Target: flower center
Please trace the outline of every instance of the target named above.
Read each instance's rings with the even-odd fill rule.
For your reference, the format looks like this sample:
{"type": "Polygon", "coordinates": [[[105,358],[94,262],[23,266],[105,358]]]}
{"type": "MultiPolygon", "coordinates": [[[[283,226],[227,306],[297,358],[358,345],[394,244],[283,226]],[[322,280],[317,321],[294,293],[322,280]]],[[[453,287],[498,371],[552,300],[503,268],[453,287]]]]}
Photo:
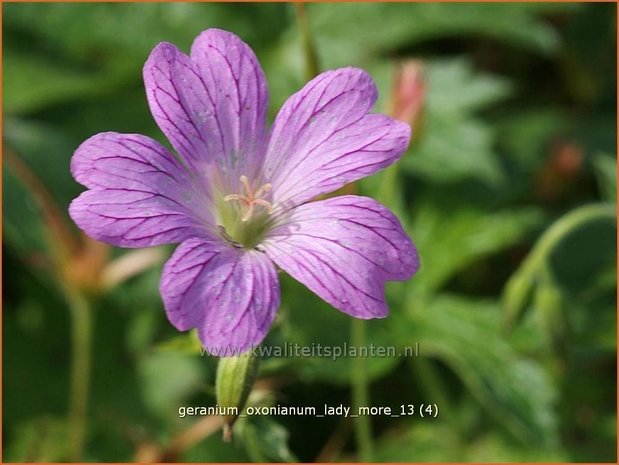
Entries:
{"type": "Polygon", "coordinates": [[[273,207],[271,203],[261,197],[270,191],[273,186],[269,183],[265,183],[254,192],[246,175],[241,175],[240,180],[243,192],[242,194],[229,194],[224,197],[225,202],[236,201],[241,203],[244,210],[241,219],[242,222],[248,222],[252,217],[255,211],[256,206],[261,206],[270,215],[273,211],[273,207]]]}
{"type": "Polygon", "coordinates": [[[259,244],[268,230],[273,209],[272,203],[264,198],[272,188],[271,183],[266,183],[254,190],[247,176],[243,175],[240,178],[240,192],[219,197],[218,207],[219,231],[222,238],[233,245],[248,248],[254,248],[259,244]]]}

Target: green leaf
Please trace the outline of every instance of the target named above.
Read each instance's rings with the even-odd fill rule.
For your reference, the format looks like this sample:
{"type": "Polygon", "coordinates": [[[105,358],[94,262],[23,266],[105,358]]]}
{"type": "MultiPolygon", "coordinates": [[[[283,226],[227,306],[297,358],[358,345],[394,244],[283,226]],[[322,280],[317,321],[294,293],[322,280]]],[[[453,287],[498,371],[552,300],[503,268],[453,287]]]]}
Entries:
{"type": "Polygon", "coordinates": [[[600,191],[604,200],[616,203],[617,189],[617,162],[616,157],[603,153],[599,153],[593,157],[593,163],[600,191]]]}
{"type": "Polygon", "coordinates": [[[57,103],[105,95],[116,89],[128,76],[133,79],[140,74],[140,66],[127,66],[133,73],[128,73],[124,64],[115,65],[122,70],[111,70],[105,73],[72,69],[71,65],[54,62],[43,57],[23,54],[7,49],[5,59],[5,73],[3,79],[3,90],[5,97],[3,104],[4,111],[8,113],[22,113],[31,112],[57,103]]]}
{"type": "Polygon", "coordinates": [[[466,178],[471,177],[494,184],[499,183],[504,177],[493,149],[493,136],[492,129],[480,122],[470,119],[465,121],[444,119],[430,114],[426,121],[427,125],[418,140],[418,145],[402,158],[402,167],[409,172],[421,175],[433,182],[451,182],[466,178]]]}
{"type": "Polygon", "coordinates": [[[573,344],[578,346],[580,352],[600,355],[600,351],[610,354],[616,353],[617,347],[617,274],[616,263],[613,263],[595,273],[595,277],[585,289],[575,295],[570,295],[569,307],[566,307],[567,318],[573,339],[573,344]]]}
{"type": "Polygon", "coordinates": [[[507,463],[520,462],[553,462],[560,463],[570,461],[566,453],[559,448],[546,448],[538,446],[528,446],[525,448],[508,440],[499,434],[493,432],[484,435],[475,441],[469,444],[465,452],[466,461],[476,463],[499,462],[507,463]]]}
{"type": "Polygon", "coordinates": [[[234,31],[255,48],[270,45],[287,20],[285,5],[244,5],[233,10],[225,5],[203,3],[143,4],[100,3],[96,4],[13,4],[3,10],[4,23],[9,33],[5,46],[4,109],[11,112],[29,112],[67,101],[109,95],[110,91],[121,88],[141,87],[141,69],[150,52],[157,43],[164,41],[173,43],[186,52],[197,35],[206,28],[217,27],[234,31]],[[28,46],[23,45],[25,35],[28,46]]]}
{"type": "Polygon", "coordinates": [[[558,34],[553,27],[537,18],[538,13],[546,13],[551,10],[560,11],[573,8],[556,5],[542,10],[523,4],[456,4],[424,3],[420,4],[406,3],[360,3],[330,4],[315,4],[308,9],[313,31],[317,40],[317,47],[326,68],[364,61],[369,56],[380,54],[388,50],[407,45],[435,39],[457,37],[488,37],[538,53],[547,54],[557,49],[560,43],[558,34]]]}
{"type": "Polygon", "coordinates": [[[426,117],[416,138],[416,144],[409,154],[402,159],[403,167],[413,173],[419,173],[435,182],[447,182],[469,177],[475,177],[495,184],[502,180],[503,174],[494,149],[495,135],[491,125],[473,116],[474,112],[495,103],[508,96],[512,92],[509,83],[504,79],[486,74],[475,72],[470,62],[463,59],[433,61],[429,63],[427,71],[428,93],[425,105],[426,117]]]}
{"type": "Polygon", "coordinates": [[[387,435],[379,440],[376,445],[376,461],[398,463],[414,461],[418,463],[425,462],[459,462],[463,460],[463,450],[457,433],[446,425],[438,422],[412,421],[404,431],[400,431],[395,434],[387,435]],[[449,443],[449,447],[444,446],[449,443]]]}
{"type": "Polygon", "coordinates": [[[128,3],[123,4],[100,3],[96,4],[83,4],[9,5],[4,12],[4,21],[15,29],[28,31],[42,41],[51,40],[71,58],[86,61],[105,59],[116,53],[130,54],[137,58],[142,57],[141,66],[152,48],[160,41],[167,40],[187,51],[193,39],[203,30],[210,27],[219,27],[235,31],[249,41],[270,39],[276,32],[272,26],[283,21],[283,6],[262,7],[251,5],[232,9],[225,5],[202,3],[182,3],[176,4],[148,3],[144,4],[128,3]]]}
{"type": "MultiPolygon", "coordinates": [[[[466,299],[461,297],[444,295],[437,298],[410,316],[408,324],[394,322],[394,330],[401,328],[399,336],[401,341],[409,341],[416,336],[420,345],[421,356],[439,359],[453,370],[487,414],[519,440],[542,446],[552,446],[557,439],[557,420],[555,410],[556,390],[544,370],[537,364],[518,355],[500,333],[499,306],[494,302],[466,299]],[[415,334],[403,333],[407,328],[415,328],[415,334]]],[[[417,304],[412,300],[411,305],[417,304]]]]}
{"type": "Polygon", "coordinates": [[[460,208],[450,212],[442,211],[430,205],[425,205],[419,212],[414,220],[410,229],[415,232],[414,239],[420,253],[422,265],[414,280],[414,286],[410,287],[416,293],[428,295],[440,288],[447,280],[473,262],[512,245],[522,239],[525,234],[540,223],[542,217],[539,211],[533,208],[500,211],[491,213],[478,210],[460,208]],[[432,266],[424,266],[425,262],[432,266]]]}
{"type": "Polygon", "coordinates": [[[426,80],[428,84],[427,106],[431,112],[444,118],[455,118],[465,116],[470,113],[484,108],[508,97],[512,92],[512,86],[507,79],[497,76],[479,72],[474,69],[470,61],[462,58],[428,61],[426,80]]]}
{"type": "Polygon", "coordinates": [[[144,399],[153,412],[164,418],[169,418],[171,412],[175,412],[185,399],[191,394],[196,392],[203,382],[200,357],[190,357],[176,353],[164,352],[157,351],[143,357],[139,364],[139,369],[144,399]]]}
{"type": "Polygon", "coordinates": [[[289,433],[286,429],[271,418],[260,416],[254,416],[239,424],[239,431],[248,454],[252,461],[257,462],[298,462],[298,460],[289,449],[288,442],[289,433]]]}
{"type": "Polygon", "coordinates": [[[475,463],[498,462],[562,462],[567,460],[566,455],[554,449],[533,446],[529,444],[524,449],[520,444],[516,444],[504,435],[493,433],[485,434],[463,443],[460,437],[452,430],[445,425],[437,422],[412,421],[406,430],[380,438],[376,446],[376,462],[408,462],[413,460],[417,463],[430,462],[468,462],[475,463]],[[449,443],[449,447],[444,446],[449,443]]]}
{"type": "Polygon", "coordinates": [[[186,451],[182,455],[182,462],[208,463],[246,463],[251,460],[243,447],[233,443],[224,442],[220,434],[216,433],[202,440],[186,451]]]}
{"type": "Polygon", "coordinates": [[[66,461],[69,455],[69,434],[68,425],[65,419],[47,415],[36,417],[17,427],[4,459],[13,462],[61,462],[66,461]]]}
{"type": "Polygon", "coordinates": [[[4,165],[3,174],[4,220],[2,225],[3,233],[3,242],[23,257],[36,257],[47,249],[46,236],[38,206],[24,187],[4,165]]]}
{"type": "MultiPolygon", "coordinates": [[[[346,355],[350,348],[351,317],[330,306],[306,288],[290,278],[282,276],[282,302],[288,315],[282,327],[280,344],[289,344],[292,349],[311,351],[308,357],[289,354],[300,377],[308,382],[319,381],[336,384],[349,384],[354,364],[354,359],[346,355]],[[319,357],[320,352],[323,356],[319,357]]],[[[391,340],[386,319],[367,320],[367,344],[378,346],[390,346],[391,340]]],[[[367,357],[364,363],[367,371],[366,378],[371,380],[384,376],[396,365],[399,359],[392,357],[367,357]]],[[[399,312],[398,303],[391,301],[391,312],[399,312]]]]}

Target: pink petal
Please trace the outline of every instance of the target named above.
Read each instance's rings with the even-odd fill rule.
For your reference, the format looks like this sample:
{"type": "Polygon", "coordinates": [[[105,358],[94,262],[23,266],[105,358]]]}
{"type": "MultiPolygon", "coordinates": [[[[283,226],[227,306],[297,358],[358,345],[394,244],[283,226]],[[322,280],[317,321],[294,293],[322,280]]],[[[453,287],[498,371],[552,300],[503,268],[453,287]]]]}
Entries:
{"type": "Polygon", "coordinates": [[[93,238],[114,245],[128,247],[141,247],[178,242],[197,235],[208,236],[212,221],[203,205],[208,201],[204,191],[194,185],[187,172],[167,150],[155,141],[145,136],[113,133],[100,133],[82,143],[71,160],[71,171],[76,180],[90,189],[82,194],[70,204],[69,214],[77,225],[93,238]]]}
{"type": "Polygon", "coordinates": [[[275,268],[267,256],[261,252],[232,247],[220,241],[207,241],[199,239],[189,239],[181,244],[164,267],[160,288],[169,320],[177,328],[182,331],[197,327],[200,339],[207,350],[214,355],[233,355],[256,346],[264,339],[274,318],[280,302],[279,285],[275,268]]]}
{"type": "Polygon", "coordinates": [[[327,302],[342,311],[353,316],[366,319],[386,316],[388,311],[385,299],[385,282],[389,280],[405,280],[410,278],[420,266],[416,250],[395,216],[387,209],[370,198],[354,196],[343,196],[310,203],[294,208],[270,233],[262,246],[268,255],[276,264],[327,302]]]}
{"type": "Polygon", "coordinates": [[[368,114],[376,100],[377,90],[370,76],[362,70],[351,68],[343,68],[320,74],[287,100],[276,118],[266,156],[264,172],[264,179],[273,185],[273,198],[284,206],[298,205],[319,195],[333,191],[348,183],[369,175],[395,162],[406,149],[410,140],[410,126],[380,114],[368,114]]]}
{"type": "Polygon", "coordinates": [[[268,102],[266,82],[263,72],[252,50],[234,34],[216,29],[209,29],[199,35],[192,46],[191,58],[181,52],[173,44],[161,43],[152,52],[144,67],[144,77],[148,100],[153,116],[176,150],[196,169],[204,174],[204,165],[216,163],[220,170],[227,176],[236,180],[241,173],[252,177],[258,160],[262,160],[265,130],[265,118],[268,102]],[[237,172],[242,167],[244,171],[251,168],[252,172],[237,172]]]}

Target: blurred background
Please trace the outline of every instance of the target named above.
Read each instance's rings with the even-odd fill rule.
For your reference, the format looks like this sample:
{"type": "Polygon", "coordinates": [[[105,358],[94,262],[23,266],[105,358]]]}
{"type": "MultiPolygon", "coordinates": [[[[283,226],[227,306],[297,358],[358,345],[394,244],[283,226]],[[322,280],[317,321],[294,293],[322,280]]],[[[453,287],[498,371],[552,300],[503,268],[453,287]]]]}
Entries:
{"type": "Polygon", "coordinates": [[[3,4],[3,461],[11,461],[437,461],[616,461],[616,4],[313,4],[299,7],[289,4],[3,4]],[[140,70],[153,46],[168,40],[187,52],[195,35],[209,27],[225,28],[241,36],[255,51],[266,72],[271,96],[270,120],[287,97],[305,83],[314,71],[349,65],[366,68],[377,81],[381,97],[375,109],[410,122],[415,139],[399,164],[348,189],[377,198],[395,211],[418,246],[422,267],[412,281],[387,285],[391,316],[356,328],[350,318],[333,309],[288,277],[282,276],[282,308],[265,344],[340,345],[361,334],[366,343],[401,348],[419,343],[419,358],[265,358],[250,403],[256,405],[316,406],[358,403],[365,396],[372,405],[437,404],[439,416],[354,419],[272,416],[239,420],[233,443],[222,442],[219,418],[178,416],[179,406],[213,406],[216,359],[201,355],[194,334],[178,334],[167,321],[157,288],[162,264],[174,247],[123,251],[95,243],[79,233],[66,215],[69,202],[83,190],[69,175],[69,160],[77,145],[96,132],[113,131],[146,134],[168,144],[149,115],[140,70]]]}

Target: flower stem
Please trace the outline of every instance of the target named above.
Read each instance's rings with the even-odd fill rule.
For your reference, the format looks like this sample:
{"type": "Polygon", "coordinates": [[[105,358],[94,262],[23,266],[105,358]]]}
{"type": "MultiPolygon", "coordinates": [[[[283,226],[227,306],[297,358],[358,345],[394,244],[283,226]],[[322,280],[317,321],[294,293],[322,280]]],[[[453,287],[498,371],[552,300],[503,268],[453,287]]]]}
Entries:
{"type": "Polygon", "coordinates": [[[556,221],[544,232],[520,267],[512,276],[506,285],[502,296],[503,306],[505,310],[504,325],[506,331],[510,331],[525,308],[535,283],[541,279],[539,274],[543,272],[549,258],[556,246],[575,230],[592,221],[603,220],[616,221],[616,208],[614,204],[601,203],[583,206],[573,210],[556,221]]]}
{"type": "Polygon", "coordinates": [[[70,431],[69,444],[70,460],[79,462],[82,458],[86,431],[86,418],[90,385],[91,369],[92,309],[89,300],[80,293],[73,290],[68,290],[67,295],[72,321],[72,355],[69,422],[70,431]]]}
{"type": "Polygon", "coordinates": [[[616,217],[616,206],[611,204],[592,204],[575,209],[558,220],[547,229],[535,246],[533,252],[529,255],[531,261],[538,265],[545,261],[556,246],[569,234],[583,225],[592,221],[603,219],[614,221],[616,217]]]}
{"type": "MultiPolygon", "coordinates": [[[[355,357],[353,361],[351,379],[351,383],[353,406],[353,412],[357,413],[360,407],[370,407],[369,389],[368,380],[366,376],[365,357],[355,357]]],[[[356,439],[360,462],[371,462],[373,459],[373,445],[371,424],[369,416],[361,415],[354,419],[354,426],[356,439]]],[[[351,345],[359,348],[365,345],[366,331],[366,321],[361,319],[353,318],[351,326],[351,345]]]]}
{"type": "Polygon", "coordinates": [[[298,26],[301,32],[306,63],[306,71],[308,79],[311,79],[318,75],[320,70],[317,52],[312,37],[306,11],[305,4],[298,1],[295,5],[295,10],[298,26]]]}

